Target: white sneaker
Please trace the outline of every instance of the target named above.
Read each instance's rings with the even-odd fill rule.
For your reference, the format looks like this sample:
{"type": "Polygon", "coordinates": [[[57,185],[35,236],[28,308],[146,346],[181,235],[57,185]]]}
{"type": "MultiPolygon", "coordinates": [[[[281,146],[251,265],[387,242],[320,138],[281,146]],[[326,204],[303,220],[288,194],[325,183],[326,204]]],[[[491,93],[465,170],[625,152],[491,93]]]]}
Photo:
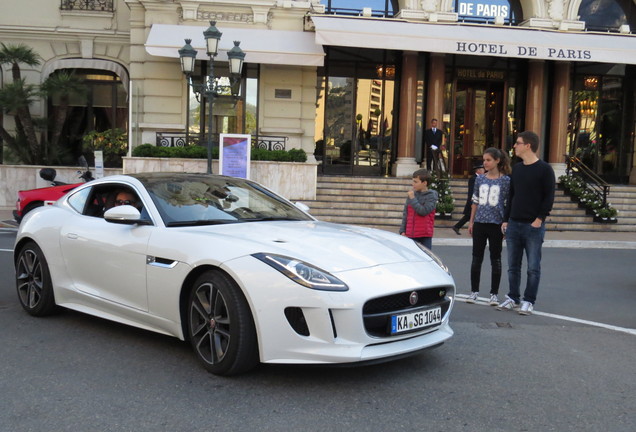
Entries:
{"type": "Polygon", "coordinates": [[[499,303],[498,297],[497,294],[491,294],[490,296],[489,305],[493,306],[497,306],[499,303]]]}
{"type": "Polygon", "coordinates": [[[506,300],[497,306],[496,309],[499,310],[505,311],[510,310],[518,310],[519,308],[519,304],[515,303],[513,299],[512,299],[506,295],[506,300]]]}
{"type": "Polygon", "coordinates": [[[533,311],[533,304],[527,301],[521,301],[521,306],[518,313],[522,315],[531,315],[533,311]]]}
{"type": "Polygon", "coordinates": [[[471,292],[471,294],[467,297],[466,302],[467,303],[475,304],[477,301],[479,292],[471,292]]]}

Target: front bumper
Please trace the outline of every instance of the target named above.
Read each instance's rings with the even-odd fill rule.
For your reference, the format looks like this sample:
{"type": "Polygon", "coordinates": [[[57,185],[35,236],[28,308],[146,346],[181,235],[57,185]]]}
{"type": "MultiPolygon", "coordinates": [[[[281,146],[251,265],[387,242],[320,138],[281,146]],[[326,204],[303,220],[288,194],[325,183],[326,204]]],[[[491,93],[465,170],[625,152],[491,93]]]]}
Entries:
{"type": "Polygon", "coordinates": [[[227,270],[241,286],[252,309],[258,335],[261,363],[313,364],[334,364],[378,361],[403,356],[440,345],[454,335],[448,321],[454,302],[455,288],[453,278],[431,262],[407,262],[342,272],[335,275],[349,286],[349,292],[333,292],[313,290],[300,286],[266,265],[250,257],[244,257],[227,264],[227,270]],[[441,324],[411,333],[381,336],[367,331],[363,317],[363,307],[369,300],[401,293],[407,293],[424,289],[443,289],[446,293],[444,311],[441,324]],[[296,312],[290,320],[290,308],[296,312]],[[302,326],[294,325],[300,321],[302,326]]]}

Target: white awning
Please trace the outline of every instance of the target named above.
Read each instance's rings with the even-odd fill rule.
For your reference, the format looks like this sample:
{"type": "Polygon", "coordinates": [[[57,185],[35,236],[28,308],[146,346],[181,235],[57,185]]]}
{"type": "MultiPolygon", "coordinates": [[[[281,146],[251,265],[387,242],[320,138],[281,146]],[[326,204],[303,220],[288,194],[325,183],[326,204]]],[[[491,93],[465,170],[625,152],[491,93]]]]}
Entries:
{"type": "Polygon", "coordinates": [[[311,18],[315,25],[317,43],[330,46],[341,46],[399,50],[502,57],[568,61],[579,61],[624,64],[636,64],[636,35],[604,34],[585,32],[568,32],[518,27],[508,27],[462,24],[417,23],[394,19],[378,19],[312,15],[311,18]]]}
{"type": "MultiPolygon", "coordinates": [[[[218,60],[227,61],[227,52],[234,46],[233,41],[241,41],[240,47],[246,54],[245,62],[252,63],[309,66],[322,66],[324,61],[324,52],[321,45],[316,44],[314,32],[228,28],[218,27],[222,34],[220,42],[218,60]]],[[[208,27],[198,26],[153,24],[145,45],[146,51],[150,54],[156,56],[179,58],[178,50],[185,45],[184,39],[192,39],[191,46],[197,50],[197,59],[207,60],[205,40],[202,33],[208,27]]]]}

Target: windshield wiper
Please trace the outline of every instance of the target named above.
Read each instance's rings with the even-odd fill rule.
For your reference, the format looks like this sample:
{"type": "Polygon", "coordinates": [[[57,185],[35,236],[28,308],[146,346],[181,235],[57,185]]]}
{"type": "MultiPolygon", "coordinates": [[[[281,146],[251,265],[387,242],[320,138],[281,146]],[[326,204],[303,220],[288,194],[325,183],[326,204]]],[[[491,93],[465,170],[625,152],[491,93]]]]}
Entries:
{"type": "Polygon", "coordinates": [[[210,220],[200,220],[182,221],[178,221],[170,222],[165,225],[168,227],[196,226],[213,225],[224,224],[237,223],[237,220],[229,219],[212,219],[210,220]]]}

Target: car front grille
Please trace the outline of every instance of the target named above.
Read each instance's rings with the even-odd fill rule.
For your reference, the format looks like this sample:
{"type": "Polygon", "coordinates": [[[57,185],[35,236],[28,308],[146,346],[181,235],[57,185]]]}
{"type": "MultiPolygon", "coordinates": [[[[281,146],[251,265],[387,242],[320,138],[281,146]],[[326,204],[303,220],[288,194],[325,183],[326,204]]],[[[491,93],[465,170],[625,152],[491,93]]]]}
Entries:
{"type": "MultiPolygon", "coordinates": [[[[391,320],[392,315],[407,313],[415,310],[436,307],[441,307],[442,315],[444,318],[448,311],[451,303],[446,287],[435,287],[416,290],[412,290],[373,299],[366,302],[363,308],[363,319],[366,332],[371,336],[380,337],[390,336],[391,320]],[[410,300],[413,292],[417,293],[418,301],[412,304],[410,300]]],[[[413,332],[422,331],[422,329],[417,329],[413,332]]]]}

